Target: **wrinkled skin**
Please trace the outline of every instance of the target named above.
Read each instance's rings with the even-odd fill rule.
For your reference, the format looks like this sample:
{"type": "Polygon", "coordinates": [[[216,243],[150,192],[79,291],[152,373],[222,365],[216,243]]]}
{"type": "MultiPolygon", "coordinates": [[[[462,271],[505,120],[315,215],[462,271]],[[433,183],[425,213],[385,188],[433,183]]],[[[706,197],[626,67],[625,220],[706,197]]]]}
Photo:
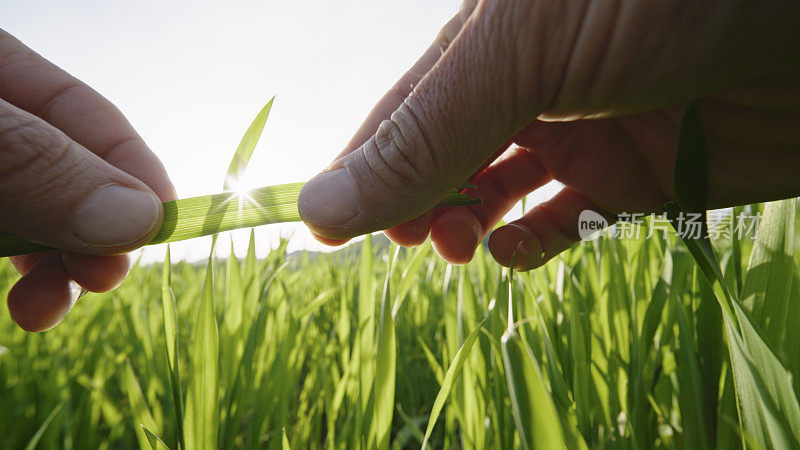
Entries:
{"type": "Polygon", "coordinates": [[[577,220],[581,211],[591,209],[612,218],[619,213],[659,212],[664,202],[674,199],[673,169],[679,122],[687,101],[698,99],[709,145],[709,207],[722,207],[800,195],[800,41],[797,37],[800,3],[789,1],[756,2],[728,1],[715,2],[628,0],[584,2],[523,0],[514,2],[468,2],[444,28],[430,49],[376,106],[348,146],[327,170],[343,176],[324,176],[307,185],[300,197],[300,214],[323,243],[338,244],[355,235],[382,229],[399,245],[417,245],[430,235],[437,252],[452,264],[469,262],[478,244],[517,200],[555,178],[566,186],[556,196],[491,234],[488,246],[496,260],[507,267],[516,251],[515,268],[525,270],[537,267],[578,241],[577,220]],[[481,205],[431,210],[436,201],[497,155],[501,154],[474,178],[481,205]]]}
{"type": "Polygon", "coordinates": [[[59,323],[74,304],[80,289],[97,292],[107,291],[119,285],[129,271],[129,261],[124,252],[141,246],[156,232],[162,216],[159,200],[175,199],[175,193],[162,165],[119,111],[105,98],[34,52],[6,32],[0,29],[0,218],[0,230],[62,250],[15,257],[10,259],[22,276],[9,293],[8,304],[10,315],[23,329],[43,332],[59,323]],[[151,213],[149,217],[130,213],[136,209],[120,201],[104,203],[105,210],[96,208],[89,217],[89,228],[76,226],[82,206],[94,193],[108,186],[128,187],[143,195],[151,213]]]}

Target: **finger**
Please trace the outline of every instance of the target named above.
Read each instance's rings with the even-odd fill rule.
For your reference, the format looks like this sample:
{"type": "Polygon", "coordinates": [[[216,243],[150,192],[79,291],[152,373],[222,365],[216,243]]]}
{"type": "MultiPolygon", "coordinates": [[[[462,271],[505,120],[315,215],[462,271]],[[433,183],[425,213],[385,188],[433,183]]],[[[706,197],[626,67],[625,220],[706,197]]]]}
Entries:
{"type": "Polygon", "coordinates": [[[23,275],[29,271],[40,259],[49,253],[54,252],[60,252],[60,250],[53,250],[25,255],[23,255],[10,257],[9,259],[20,274],[23,275]]]}
{"type": "Polygon", "coordinates": [[[531,152],[521,148],[513,148],[508,150],[491,165],[477,176],[474,181],[476,189],[470,192],[470,196],[481,198],[481,204],[465,207],[446,208],[433,223],[431,230],[431,237],[438,254],[444,259],[454,264],[463,264],[470,261],[477,246],[491,229],[521,198],[550,181],[550,177],[543,165],[531,152]]]}
{"type": "MultiPolygon", "coordinates": [[[[420,216],[407,222],[385,230],[385,234],[394,242],[402,246],[410,247],[422,244],[430,233],[432,225],[443,212],[447,211],[447,209],[439,211],[432,209],[424,213],[420,216]]],[[[505,143],[470,177],[469,181],[474,184],[477,179],[484,170],[509,148],[510,141],[505,143]]],[[[448,261],[455,264],[457,259],[448,261]]],[[[478,198],[484,198],[479,195],[472,196],[478,198]]]]}
{"type": "Polygon", "coordinates": [[[377,130],[381,122],[389,118],[394,111],[400,106],[413,89],[441,57],[467,20],[477,4],[477,0],[465,0],[456,14],[442,28],[431,45],[414,64],[379,101],[366,118],[344,150],[338,155],[336,159],[343,157],[364,144],[377,130]]]}
{"type": "Polygon", "coordinates": [[[375,134],[360,147],[335,162],[329,171],[320,174],[304,186],[299,202],[300,215],[314,232],[330,238],[344,238],[394,226],[419,216],[472,174],[524,123],[515,104],[513,74],[504,62],[511,51],[498,33],[489,32],[497,26],[498,18],[491,1],[479,4],[436,64],[422,79],[388,120],[383,121],[375,134]]]}
{"type": "MultiPolygon", "coordinates": [[[[336,159],[343,157],[364,144],[376,131],[381,122],[389,118],[391,114],[399,107],[415,86],[437,61],[455,37],[474,9],[477,0],[466,0],[462,4],[458,12],[440,31],[434,41],[419,59],[415,63],[378,102],[373,108],[350,141],[336,159]]],[[[400,225],[394,229],[386,230],[387,236],[399,245],[408,246],[418,245],[426,239],[429,231],[425,224],[429,224],[432,218],[432,214],[426,214],[418,220],[413,221],[406,226],[400,225]],[[420,239],[421,234],[425,235],[420,239]]],[[[313,233],[317,240],[327,245],[342,245],[350,239],[329,239],[313,233]]]]}
{"type": "MultiPolygon", "coordinates": [[[[74,141],[103,158],[109,163],[143,181],[164,201],[176,198],[176,194],[163,166],[116,107],[98,93],[32,51],[10,35],[0,29],[0,57],[4,63],[0,67],[0,79],[10,81],[0,85],[0,97],[16,106],[40,117],[62,131],[74,141]]],[[[127,257],[119,256],[104,257],[96,256],[70,257],[68,253],[64,256],[70,277],[76,279],[88,290],[103,291],[120,283],[127,272],[127,257]]],[[[11,258],[22,274],[26,273],[40,257],[38,254],[11,258]]]]}
{"type": "Polygon", "coordinates": [[[98,255],[86,255],[69,252],[63,252],[59,250],[10,257],[10,260],[20,274],[23,275],[33,268],[36,263],[49,253],[55,253],[62,254],[62,259],[69,276],[73,280],[86,290],[94,292],[106,292],[115,288],[121,284],[128,272],[130,264],[129,257],[125,255],[102,256],[98,255]]]}
{"type": "Polygon", "coordinates": [[[312,236],[318,241],[323,244],[330,246],[340,246],[346,244],[351,239],[333,239],[324,237],[312,232],[312,236]]]}
{"type": "Polygon", "coordinates": [[[580,240],[578,232],[578,221],[581,211],[592,210],[610,219],[611,215],[602,211],[593,203],[580,194],[569,188],[564,188],[551,199],[535,207],[521,218],[494,231],[489,238],[489,249],[496,261],[502,265],[509,267],[513,256],[515,270],[529,270],[540,266],[580,240]]]}
{"type": "Polygon", "coordinates": [[[113,165],[143,181],[164,201],[176,198],[174,189],[161,162],[149,149],[118,109],[110,102],[95,91],[28,48],[18,40],[0,29],[0,81],[0,98],[23,110],[40,117],[64,133],[74,141],[93,152],[113,165]]]}
{"type": "Polygon", "coordinates": [[[41,119],[0,100],[0,199],[0,228],[17,236],[52,247],[90,254],[118,254],[146,243],[157,231],[164,213],[158,197],[140,180],[109,164],[41,119]]]}
{"type": "Polygon", "coordinates": [[[38,332],[47,330],[52,328],[62,321],[77,300],[80,290],[70,285],[70,279],[61,259],[60,252],[49,252],[36,263],[9,291],[7,303],[11,317],[20,327],[28,331],[38,332]]]}
{"type": "Polygon", "coordinates": [[[445,260],[453,264],[466,264],[471,260],[475,249],[483,237],[483,230],[479,222],[467,208],[457,207],[444,212],[439,215],[431,226],[431,240],[434,250],[445,260]]]}
{"type": "Polygon", "coordinates": [[[418,217],[404,223],[385,230],[386,236],[398,245],[406,247],[414,247],[423,243],[427,238],[430,233],[431,226],[437,215],[436,210],[429,210],[418,217]]]}
{"type": "Polygon", "coordinates": [[[69,252],[63,252],[62,261],[71,279],[87,290],[93,292],[106,292],[116,288],[123,282],[130,268],[130,260],[128,254],[104,256],[91,255],[69,252]]]}

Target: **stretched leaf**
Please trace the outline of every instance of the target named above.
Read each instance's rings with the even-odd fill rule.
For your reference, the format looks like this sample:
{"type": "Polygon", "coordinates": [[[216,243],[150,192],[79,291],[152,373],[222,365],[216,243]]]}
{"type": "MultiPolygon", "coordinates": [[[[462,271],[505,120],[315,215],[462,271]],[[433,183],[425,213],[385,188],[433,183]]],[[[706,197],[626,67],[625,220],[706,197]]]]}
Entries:
{"type": "MultiPolygon", "coordinates": [[[[185,240],[231,230],[275,223],[294,222],[301,220],[297,207],[298,196],[304,183],[292,183],[253,189],[244,194],[229,192],[164,202],[164,219],[161,227],[156,235],[147,245],[185,240]]],[[[12,256],[33,253],[50,248],[37,243],[29,242],[6,233],[0,233],[0,257],[12,256]]],[[[456,206],[480,203],[480,199],[473,199],[462,193],[455,192],[445,196],[437,206],[456,206]]]]}
{"type": "Polygon", "coordinates": [[[675,188],[677,200],[683,210],[689,212],[705,212],[707,208],[707,147],[700,114],[697,103],[693,102],[688,105],[681,122],[675,166],[675,188]]]}

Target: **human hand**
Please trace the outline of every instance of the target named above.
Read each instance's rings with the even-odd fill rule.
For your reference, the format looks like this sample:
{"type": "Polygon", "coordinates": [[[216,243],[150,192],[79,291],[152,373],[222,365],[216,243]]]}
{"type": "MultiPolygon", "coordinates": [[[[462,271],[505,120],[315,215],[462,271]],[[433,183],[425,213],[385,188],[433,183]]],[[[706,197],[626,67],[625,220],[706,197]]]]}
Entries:
{"type": "Polygon", "coordinates": [[[175,199],[175,194],[164,168],[116,107],[96,92],[29,49],[8,33],[0,29],[0,229],[27,240],[62,249],[10,258],[22,276],[8,294],[10,316],[23,328],[30,331],[41,331],[51,328],[61,321],[77,299],[76,284],[87,291],[100,292],[111,290],[122,282],[129,269],[128,257],[124,253],[145,243],[156,233],[163,217],[161,201],[175,199]]]}
{"type": "Polygon", "coordinates": [[[625,0],[586,2],[552,2],[533,0],[498,2],[467,1],[420,59],[377,104],[351,142],[328,169],[304,186],[299,202],[300,215],[322,242],[337,244],[353,236],[382,229],[399,245],[418,245],[429,235],[440,256],[453,263],[468,263],[481,240],[518,200],[553,178],[566,185],[554,198],[535,207],[520,219],[493,232],[488,245],[496,260],[507,267],[515,252],[515,267],[521,271],[537,267],[578,241],[577,217],[588,208],[612,219],[620,212],[645,213],[660,211],[664,202],[674,199],[673,171],[679,121],[686,102],[698,98],[709,145],[708,206],[721,207],[800,195],[800,42],[797,38],[800,4],[790,1],[746,2],[728,1],[716,2],[625,0]],[[430,209],[441,197],[474,174],[480,206],[430,209]]]}

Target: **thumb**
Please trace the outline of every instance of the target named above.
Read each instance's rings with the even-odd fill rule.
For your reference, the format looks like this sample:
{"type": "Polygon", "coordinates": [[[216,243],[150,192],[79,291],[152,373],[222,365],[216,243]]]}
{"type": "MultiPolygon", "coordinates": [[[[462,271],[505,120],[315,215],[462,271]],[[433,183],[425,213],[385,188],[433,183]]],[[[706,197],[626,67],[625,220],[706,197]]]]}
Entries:
{"type": "Polygon", "coordinates": [[[335,161],[326,171],[309,181],[301,191],[298,204],[300,215],[314,232],[325,237],[340,239],[388,228],[415,218],[435,205],[442,197],[465,181],[519,128],[535,113],[520,114],[521,109],[515,102],[513,73],[505,60],[512,58],[514,45],[501,40],[501,34],[492,32],[502,26],[504,18],[495,9],[504,2],[480,2],[443,54],[389,118],[381,123],[374,135],[358,148],[335,161]]]}
{"type": "Polygon", "coordinates": [[[2,230],[40,244],[87,254],[118,254],[144,244],[155,234],[163,217],[161,204],[157,196],[141,181],[106,162],[46,122],[0,99],[0,213],[2,230]]]}

